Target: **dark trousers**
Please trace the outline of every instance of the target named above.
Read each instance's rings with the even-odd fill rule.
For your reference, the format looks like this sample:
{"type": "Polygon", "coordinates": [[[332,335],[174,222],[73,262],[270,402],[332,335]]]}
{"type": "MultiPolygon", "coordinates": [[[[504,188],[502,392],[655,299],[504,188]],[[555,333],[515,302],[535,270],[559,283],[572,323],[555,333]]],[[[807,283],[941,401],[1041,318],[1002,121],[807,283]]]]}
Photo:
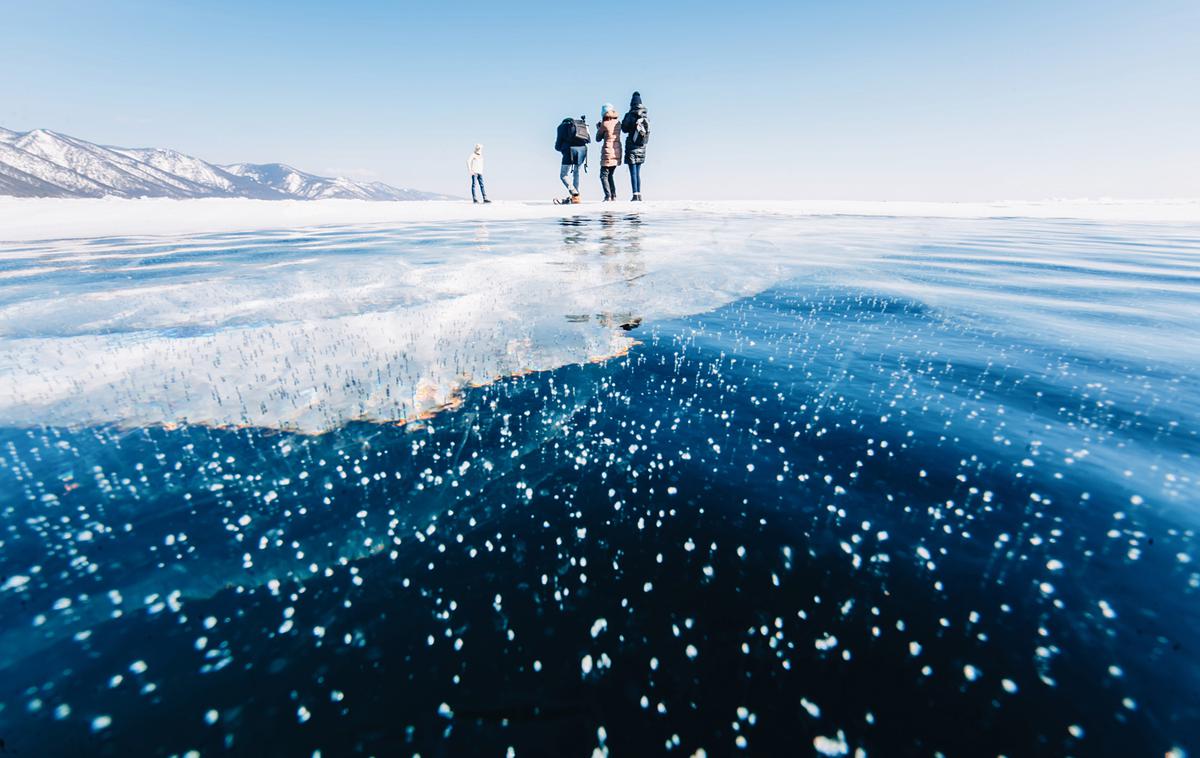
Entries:
{"type": "Polygon", "coordinates": [[[477,181],[482,199],[486,200],[486,191],[484,187],[484,180],[482,174],[471,174],[471,195],[474,202],[476,199],[476,193],[475,189],[477,181]]]}
{"type": "Polygon", "coordinates": [[[629,166],[632,189],[632,193],[636,195],[641,193],[640,172],[641,164],[630,163],[629,166]]]}
{"type": "Polygon", "coordinates": [[[604,192],[605,199],[616,199],[617,194],[616,192],[614,175],[616,168],[615,166],[610,166],[606,167],[602,167],[600,175],[602,187],[604,192]]]}

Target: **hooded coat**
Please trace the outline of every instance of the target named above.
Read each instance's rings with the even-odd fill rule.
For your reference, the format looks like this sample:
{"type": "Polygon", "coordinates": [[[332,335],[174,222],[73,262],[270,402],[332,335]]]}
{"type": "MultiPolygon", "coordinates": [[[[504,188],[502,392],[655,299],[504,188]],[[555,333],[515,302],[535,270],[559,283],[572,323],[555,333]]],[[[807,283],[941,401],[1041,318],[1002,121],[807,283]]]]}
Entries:
{"type": "Polygon", "coordinates": [[[601,167],[613,167],[621,165],[622,153],[620,135],[621,129],[616,110],[609,110],[604,115],[603,120],[597,125],[596,141],[602,143],[601,154],[601,167]]]}
{"type": "Polygon", "coordinates": [[[473,152],[467,161],[469,173],[473,175],[482,175],[484,171],[484,161],[481,144],[476,144],[473,152]]]}
{"type": "MultiPolygon", "coordinates": [[[[638,122],[646,117],[647,112],[642,103],[640,93],[635,92],[631,98],[630,109],[625,115],[621,124],[621,129],[627,136],[625,142],[625,164],[641,164],[645,162],[646,145],[644,140],[641,144],[635,144],[634,140],[638,122]]],[[[648,141],[649,131],[648,119],[645,123],[646,135],[646,141],[648,141]]]]}

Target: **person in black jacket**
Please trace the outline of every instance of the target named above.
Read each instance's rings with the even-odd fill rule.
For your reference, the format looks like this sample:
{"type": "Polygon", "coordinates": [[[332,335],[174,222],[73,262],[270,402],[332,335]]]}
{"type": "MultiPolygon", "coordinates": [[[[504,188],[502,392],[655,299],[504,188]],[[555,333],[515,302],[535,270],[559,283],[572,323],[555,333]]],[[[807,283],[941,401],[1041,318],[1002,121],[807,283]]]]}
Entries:
{"type": "Polygon", "coordinates": [[[641,201],[640,169],[645,160],[646,145],[649,137],[649,124],[640,93],[635,91],[631,98],[630,109],[623,118],[621,127],[623,132],[627,135],[625,143],[625,162],[629,167],[633,196],[632,201],[641,201]]]}
{"type": "Polygon", "coordinates": [[[567,117],[561,122],[557,130],[555,148],[562,156],[560,167],[560,180],[569,192],[568,202],[579,202],[580,166],[586,166],[588,137],[587,124],[584,115],[576,120],[567,117]],[[573,186],[567,177],[573,172],[573,186]]]}

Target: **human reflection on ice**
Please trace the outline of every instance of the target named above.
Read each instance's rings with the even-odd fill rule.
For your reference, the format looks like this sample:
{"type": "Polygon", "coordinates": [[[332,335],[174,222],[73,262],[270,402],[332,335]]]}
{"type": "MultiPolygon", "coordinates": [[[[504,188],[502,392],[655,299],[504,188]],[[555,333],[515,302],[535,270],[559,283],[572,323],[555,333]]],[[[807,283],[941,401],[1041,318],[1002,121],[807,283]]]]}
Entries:
{"type": "Polygon", "coordinates": [[[492,249],[489,243],[490,239],[490,233],[487,223],[480,223],[475,227],[474,232],[473,239],[476,249],[481,252],[490,252],[492,249]]]}
{"type": "MultiPolygon", "coordinates": [[[[571,270],[580,272],[597,266],[605,282],[604,287],[627,290],[647,272],[642,254],[642,218],[637,214],[605,213],[596,218],[582,216],[566,217],[559,222],[563,235],[563,249],[569,259],[565,265],[571,270]],[[598,227],[598,234],[593,245],[588,232],[591,227],[598,227]]],[[[615,300],[624,299],[620,292],[610,298],[601,298],[602,311],[592,314],[567,314],[567,320],[576,323],[586,322],[594,316],[597,323],[606,327],[619,327],[627,332],[638,327],[643,319],[642,315],[616,305],[615,300]]]]}
{"type": "Polygon", "coordinates": [[[455,404],[464,386],[624,353],[632,343],[618,327],[629,322],[644,289],[630,289],[597,242],[595,218],[564,221],[566,256],[555,249],[553,225],[474,224],[442,229],[415,227],[373,231],[317,232],[283,242],[269,235],[259,246],[237,234],[164,241],[135,250],[115,239],[94,247],[88,258],[89,277],[81,278],[72,258],[45,251],[56,265],[31,290],[6,292],[41,315],[3,322],[17,310],[0,297],[0,421],[11,423],[116,424],[127,427],[166,424],[279,428],[312,433],[326,431],[352,420],[409,422],[455,404]],[[154,285],[128,277],[128,268],[154,262],[154,285]],[[566,319],[575,313],[610,314],[603,319],[566,319]]]}
{"type": "Polygon", "coordinates": [[[642,241],[641,226],[644,220],[637,214],[620,215],[608,212],[600,217],[601,231],[601,254],[606,258],[606,270],[623,276],[628,280],[645,274],[645,268],[641,253],[642,241]]]}

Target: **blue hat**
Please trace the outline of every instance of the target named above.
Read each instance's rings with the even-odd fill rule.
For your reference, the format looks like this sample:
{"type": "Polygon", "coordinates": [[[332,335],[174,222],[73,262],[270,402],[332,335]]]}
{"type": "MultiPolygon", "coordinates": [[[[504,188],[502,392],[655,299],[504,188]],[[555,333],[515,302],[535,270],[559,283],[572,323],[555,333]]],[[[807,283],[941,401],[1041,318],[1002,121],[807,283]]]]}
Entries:
{"type": "Polygon", "coordinates": [[[601,110],[601,118],[607,113],[616,110],[611,103],[603,103],[601,110]]]}

